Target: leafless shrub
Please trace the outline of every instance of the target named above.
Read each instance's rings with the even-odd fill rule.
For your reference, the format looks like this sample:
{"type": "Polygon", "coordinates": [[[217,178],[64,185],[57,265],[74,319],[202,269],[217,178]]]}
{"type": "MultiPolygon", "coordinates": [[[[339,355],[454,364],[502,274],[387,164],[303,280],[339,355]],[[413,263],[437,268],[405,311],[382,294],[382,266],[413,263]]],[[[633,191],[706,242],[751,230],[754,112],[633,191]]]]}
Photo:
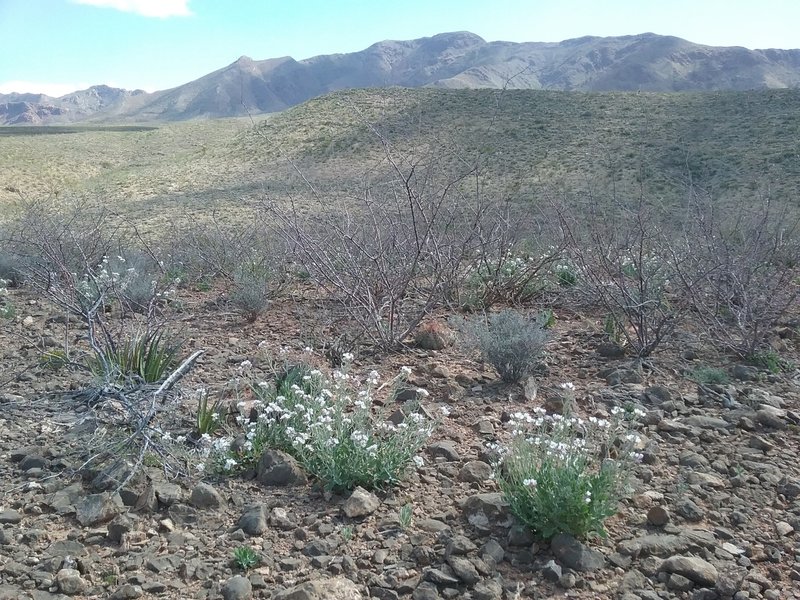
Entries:
{"type": "Polygon", "coordinates": [[[590,195],[580,209],[559,207],[560,222],[568,241],[569,253],[580,269],[584,291],[588,293],[591,302],[600,306],[620,325],[620,334],[639,359],[646,358],[673,333],[682,309],[671,292],[671,282],[674,277],[675,266],[673,260],[682,261],[685,257],[668,252],[669,234],[666,213],[660,205],[641,196],[632,202],[622,202],[615,198],[606,204],[590,195]]]}
{"type": "Polygon", "coordinates": [[[178,383],[192,368],[204,351],[198,350],[190,356],[159,385],[140,384],[133,386],[120,386],[96,385],[64,397],[69,403],[82,402],[89,408],[79,429],[84,430],[83,444],[78,449],[80,462],[76,471],[93,477],[93,484],[99,488],[119,490],[139,475],[144,467],[160,467],[169,479],[190,476],[191,448],[189,442],[192,423],[183,410],[177,410],[181,405],[181,392],[178,383]],[[173,437],[175,431],[183,434],[173,437]]]}
{"type": "Polygon", "coordinates": [[[711,339],[723,347],[743,357],[752,356],[764,347],[766,338],[775,325],[797,308],[800,293],[800,215],[786,204],[780,204],[765,196],[748,205],[725,206],[697,190],[692,190],[686,221],[680,241],[675,244],[674,254],[683,256],[684,260],[676,261],[676,272],[681,291],[704,324],[711,339]]]}
{"type": "Polygon", "coordinates": [[[168,238],[160,243],[164,255],[165,269],[176,276],[193,281],[206,280],[221,277],[232,282],[245,265],[252,269],[263,271],[270,270],[273,289],[280,287],[285,281],[286,252],[281,239],[269,224],[260,219],[261,213],[255,212],[250,220],[225,221],[215,213],[209,221],[195,222],[188,226],[177,226],[168,238]]]}
{"type": "Polygon", "coordinates": [[[391,348],[403,342],[429,311],[454,295],[464,271],[465,261],[476,255],[494,210],[483,196],[478,167],[468,165],[456,173],[443,160],[446,149],[434,147],[414,159],[401,155],[381,137],[385,152],[384,172],[377,176],[373,173],[365,178],[362,193],[357,197],[322,197],[310,186],[316,201],[312,211],[302,212],[295,200],[285,204],[275,201],[265,202],[266,214],[279,225],[284,237],[312,278],[337,300],[367,338],[381,348],[391,348]]]}

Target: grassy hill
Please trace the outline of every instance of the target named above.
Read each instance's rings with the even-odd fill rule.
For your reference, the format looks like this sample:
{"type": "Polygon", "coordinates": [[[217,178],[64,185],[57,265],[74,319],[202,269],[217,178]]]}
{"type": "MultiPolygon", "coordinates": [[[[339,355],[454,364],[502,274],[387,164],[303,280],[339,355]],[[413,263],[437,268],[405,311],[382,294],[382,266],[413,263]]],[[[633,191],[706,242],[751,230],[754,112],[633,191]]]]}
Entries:
{"type": "Polygon", "coordinates": [[[800,133],[800,90],[677,94],[575,93],[517,90],[464,90],[456,91],[395,89],[348,91],[319,98],[281,114],[243,135],[239,143],[244,162],[255,162],[277,158],[279,148],[300,162],[321,170],[332,178],[360,169],[382,154],[379,133],[402,153],[413,155],[432,145],[452,154],[451,161],[480,162],[494,190],[523,199],[543,187],[555,186],[632,189],[642,184],[648,193],[671,198],[683,193],[689,181],[720,196],[745,196],[761,186],[768,186],[774,195],[784,198],[797,197],[800,183],[800,152],[795,141],[800,133]]]}
{"type": "Polygon", "coordinates": [[[432,155],[454,174],[479,163],[486,191],[501,199],[532,201],[545,192],[592,190],[597,193],[638,194],[639,190],[671,202],[683,198],[689,181],[721,198],[744,200],[766,190],[776,198],[796,203],[800,195],[800,90],[664,94],[660,93],[574,93],[521,90],[450,90],[394,88],[337,92],[261,120],[235,119],[181,122],[149,128],[92,127],[48,128],[7,128],[0,131],[0,205],[10,207],[22,193],[28,197],[76,195],[114,206],[143,220],[233,206],[257,200],[267,188],[273,195],[303,188],[286,159],[290,158],[320,190],[357,192],[366,180],[384,176],[382,137],[399,157],[428,161],[432,155]]]}

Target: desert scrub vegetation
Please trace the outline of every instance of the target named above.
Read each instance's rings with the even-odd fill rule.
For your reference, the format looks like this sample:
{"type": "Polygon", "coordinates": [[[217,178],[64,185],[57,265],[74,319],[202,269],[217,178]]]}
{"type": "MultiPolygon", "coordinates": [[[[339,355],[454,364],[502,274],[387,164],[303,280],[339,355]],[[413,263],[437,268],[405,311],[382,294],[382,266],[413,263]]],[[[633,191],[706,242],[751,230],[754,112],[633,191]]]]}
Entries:
{"type": "Polygon", "coordinates": [[[681,297],[673,292],[672,282],[676,276],[676,270],[687,258],[679,252],[669,253],[670,235],[666,210],[658,203],[649,201],[642,196],[626,202],[614,197],[609,200],[596,198],[590,194],[586,198],[585,213],[581,219],[573,212],[563,207],[559,209],[560,221],[568,241],[568,255],[580,271],[583,290],[589,295],[588,302],[606,311],[606,332],[630,348],[639,360],[646,359],[672,335],[682,314],[681,297]]]}
{"type": "Polygon", "coordinates": [[[553,284],[560,284],[560,269],[568,268],[565,252],[566,240],[552,215],[535,207],[506,203],[495,208],[492,222],[483,223],[479,235],[478,251],[465,262],[464,271],[458,293],[458,305],[467,310],[486,310],[495,305],[511,306],[529,303],[548,292],[552,292],[553,284]]]}
{"type": "MultiPolygon", "coordinates": [[[[307,364],[287,366],[276,376],[272,384],[259,380],[250,372],[252,365],[246,364],[241,368],[250,375],[249,389],[254,395],[253,408],[258,417],[251,421],[241,415],[238,420],[244,431],[245,443],[233,445],[234,437],[206,438],[207,458],[200,468],[204,471],[220,473],[233,472],[253,468],[266,449],[280,450],[292,456],[326,489],[334,491],[350,490],[359,486],[371,489],[391,486],[401,481],[406,470],[422,460],[418,453],[438,424],[413,404],[404,407],[392,420],[387,413],[374,409],[376,395],[389,394],[401,384],[410,371],[405,369],[392,380],[380,384],[378,372],[372,371],[362,381],[350,372],[352,356],[347,355],[343,367],[327,374],[307,364]]],[[[426,391],[418,390],[419,397],[428,396],[426,391]]]]}
{"type": "Polygon", "coordinates": [[[156,383],[162,381],[177,365],[177,358],[182,344],[163,328],[157,327],[149,330],[134,332],[121,339],[114,339],[113,342],[101,348],[100,352],[88,357],[87,366],[94,375],[104,380],[123,380],[129,378],[142,383],[156,383]]]}
{"type": "Polygon", "coordinates": [[[757,198],[750,204],[725,207],[707,194],[692,190],[688,221],[676,246],[686,259],[676,262],[676,277],[694,315],[700,319],[716,344],[743,358],[751,357],[766,350],[766,340],[777,323],[797,308],[800,291],[800,215],[795,207],[776,202],[768,196],[757,198]]]}
{"type": "Polygon", "coordinates": [[[518,382],[532,373],[540,360],[549,336],[541,316],[530,316],[513,309],[506,309],[485,316],[479,315],[459,321],[458,325],[468,342],[479,351],[482,357],[495,368],[504,382],[518,382]]]}
{"type": "Polygon", "coordinates": [[[295,203],[268,201],[265,205],[267,212],[279,225],[288,246],[295,249],[296,259],[313,280],[336,299],[362,335],[377,347],[386,350],[402,344],[430,312],[453,296],[458,287],[466,262],[481,247],[482,239],[494,226],[492,205],[480,193],[480,178],[472,166],[454,174],[442,168],[438,152],[432,151],[413,158],[398,155],[387,142],[384,177],[365,182],[363,194],[355,198],[324,199],[315,194],[312,212],[301,212],[295,203]]]}
{"type": "Polygon", "coordinates": [[[26,284],[66,315],[65,330],[80,332],[80,340],[71,346],[71,335],[65,335],[64,347],[45,355],[46,365],[82,369],[94,375],[84,388],[68,398],[84,404],[91,410],[97,428],[85,438],[78,470],[91,477],[100,489],[121,488],[145,467],[157,462],[169,476],[186,476],[189,472],[186,452],[171,443],[171,432],[181,419],[177,408],[182,394],[178,384],[203,352],[195,351],[179,365],[180,345],[170,332],[171,305],[175,292],[175,282],[162,276],[160,261],[152,256],[152,248],[142,241],[142,249],[132,249],[137,233],[105,210],[66,201],[59,204],[46,202],[30,203],[3,242],[14,255],[24,259],[26,284]]]}
{"type": "MultiPolygon", "coordinates": [[[[300,164],[316,165],[321,179],[330,184],[344,173],[359,175],[364,165],[382,156],[381,144],[352,108],[354,104],[363,116],[387,137],[406,148],[422,148],[446,131],[466,155],[482,153],[486,172],[493,181],[489,193],[514,199],[537,198],[543,189],[585,187],[587,180],[597,192],[644,186],[645,193],[675,207],[682,205],[687,177],[698,187],[717,190],[738,201],[749,202],[753,184],[769,172],[774,194],[787,202],[798,192],[798,162],[787,158],[794,156],[794,139],[800,127],[797,90],[774,90],[718,94],[606,93],[568,94],[539,90],[506,90],[500,95],[491,90],[344,90],[318,98],[262,122],[257,129],[243,133],[234,148],[240,161],[278,159],[278,146],[300,164]],[[755,148],[769,148],[769,152],[757,152],[755,148]],[[702,120],[703,134],[695,124],[702,120]]],[[[459,162],[455,154],[447,160],[451,166],[459,162]]]]}
{"type": "MultiPolygon", "coordinates": [[[[547,541],[559,533],[568,533],[577,537],[605,536],[604,521],[617,512],[618,503],[625,493],[632,466],[643,457],[637,450],[642,440],[635,432],[635,420],[640,412],[614,406],[608,419],[591,416],[585,419],[573,414],[567,402],[564,414],[548,414],[541,408],[534,409],[533,414],[522,412],[513,413],[509,422],[510,440],[507,445],[492,444],[489,449],[496,454],[495,476],[512,512],[520,521],[547,541]]],[[[574,394],[574,387],[567,383],[562,386],[567,393],[574,394]]]]}
{"type": "Polygon", "coordinates": [[[265,312],[271,299],[276,295],[279,284],[272,268],[265,265],[257,265],[249,263],[239,267],[234,274],[229,296],[230,302],[237,310],[241,312],[247,322],[253,323],[265,312]]]}

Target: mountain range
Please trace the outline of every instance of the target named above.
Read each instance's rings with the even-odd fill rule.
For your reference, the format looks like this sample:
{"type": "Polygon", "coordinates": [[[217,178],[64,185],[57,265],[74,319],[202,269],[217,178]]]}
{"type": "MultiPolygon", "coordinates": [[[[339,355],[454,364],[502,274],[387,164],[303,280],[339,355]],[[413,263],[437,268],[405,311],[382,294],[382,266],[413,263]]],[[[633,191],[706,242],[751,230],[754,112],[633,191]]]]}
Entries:
{"type": "Polygon", "coordinates": [[[172,89],[147,93],[141,90],[131,91],[100,85],[55,98],[39,94],[0,94],[0,124],[49,124],[83,122],[158,122],[202,118],[218,118],[280,111],[326,93],[349,88],[402,87],[529,89],[577,91],[618,91],[673,92],[791,88],[800,86],[800,49],[751,50],[741,47],[716,47],[697,44],[675,37],[646,33],[638,35],[610,37],[583,37],[555,43],[488,42],[470,32],[453,32],[407,41],[381,41],[359,52],[318,56],[299,61],[290,57],[256,60],[243,56],[230,65],[172,89]]]}

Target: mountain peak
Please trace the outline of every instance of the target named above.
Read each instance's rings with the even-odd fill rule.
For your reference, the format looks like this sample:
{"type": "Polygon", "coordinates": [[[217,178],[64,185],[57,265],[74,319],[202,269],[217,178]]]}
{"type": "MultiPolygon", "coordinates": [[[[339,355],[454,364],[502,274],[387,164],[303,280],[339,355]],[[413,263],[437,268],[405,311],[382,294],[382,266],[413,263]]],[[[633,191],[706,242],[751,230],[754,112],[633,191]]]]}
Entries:
{"type": "Polygon", "coordinates": [[[487,42],[480,36],[468,31],[458,31],[454,32],[447,32],[435,35],[430,39],[439,40],[445,40],[457,43],[477,43],[484,44],[487,42]]]}

